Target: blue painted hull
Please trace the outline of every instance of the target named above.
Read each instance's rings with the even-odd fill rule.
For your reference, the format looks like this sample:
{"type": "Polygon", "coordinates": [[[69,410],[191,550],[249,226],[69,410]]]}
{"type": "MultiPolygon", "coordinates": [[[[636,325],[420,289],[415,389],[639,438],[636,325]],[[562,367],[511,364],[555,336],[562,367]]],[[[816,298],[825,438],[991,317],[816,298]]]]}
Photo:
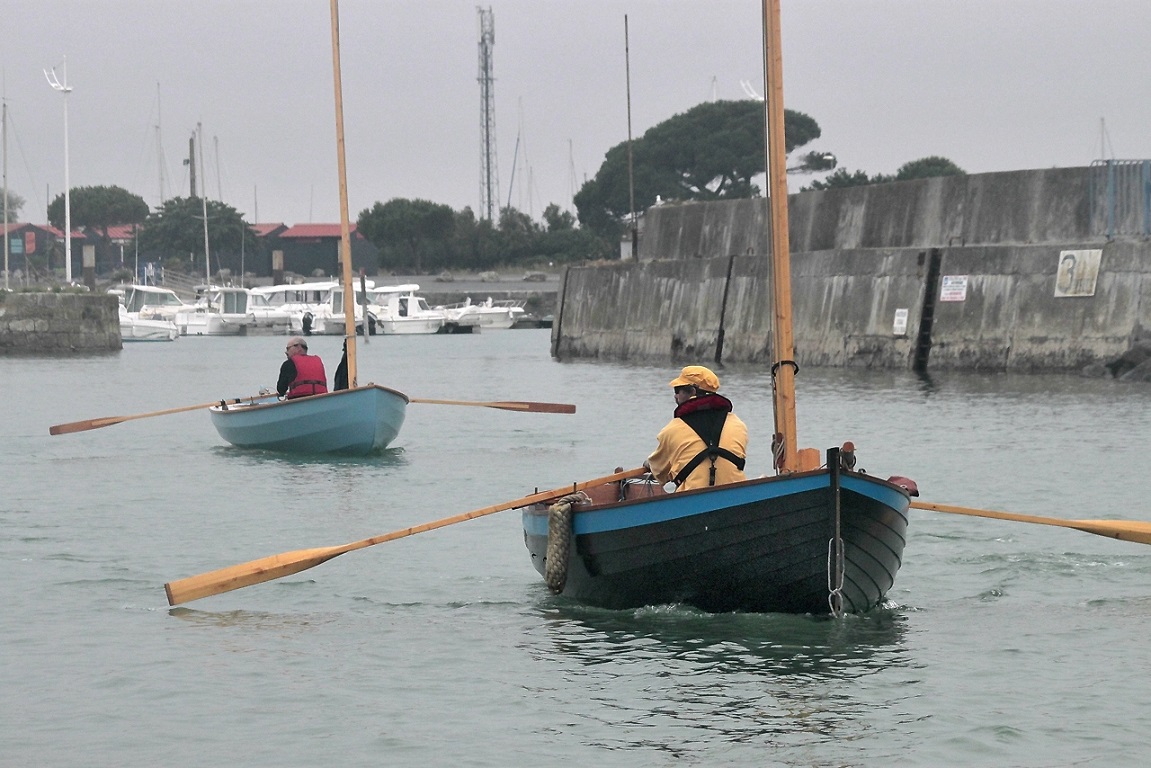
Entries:
{"type": "MultiPolygon", "coordinates": [[[[574,506],[566,575],[560,594],[590,605],[618,609],[660,604],[688,604],[710,612],[742,611],[829,614],[829,546],[836,532],[832,475],[825,469],[679,493],[654,495],[617,501],[620,487],[613,485],[613,499],[592,493],[592,503],[574,506]]],[[[904,488],[867,475],[845,472],[839,475],[839,528],[844,550],[843,583],[840,600],[843,612],[862,613],[878,605],[893,584],[902,560],[910,499],[904,488]]],[[[548,505],[537,505],[523,511],[524,539],[536,569],[545,576],[549,529],[548,505]]]]}
{"type": "Polygon", "coordinates": [[[403,423],[408,397],[400,392],[377,385],[368,385],[316,396],[280,401],[274,397],[253,403],[210,408],[211,421],[223,440],[239,447],[299,453],[327,453],[362,455],[386,447],[398,434],[403,423]]]}

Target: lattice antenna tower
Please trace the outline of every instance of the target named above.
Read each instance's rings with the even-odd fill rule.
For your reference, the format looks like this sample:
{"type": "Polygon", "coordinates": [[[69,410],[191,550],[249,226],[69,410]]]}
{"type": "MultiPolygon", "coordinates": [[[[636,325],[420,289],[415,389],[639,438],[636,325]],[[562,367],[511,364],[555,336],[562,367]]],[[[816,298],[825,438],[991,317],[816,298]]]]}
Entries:
{"type": "Polygon", "coordinates": [[[486,10],[477,6],[479,18],[479,71],[478,80],[481,92],[480,111],[481,145],[480,179],[481,217],[493,222],[498,214],[499,188],[496,146],[493,55],[494,43],[494,16],[490,7],[486,10]]]}

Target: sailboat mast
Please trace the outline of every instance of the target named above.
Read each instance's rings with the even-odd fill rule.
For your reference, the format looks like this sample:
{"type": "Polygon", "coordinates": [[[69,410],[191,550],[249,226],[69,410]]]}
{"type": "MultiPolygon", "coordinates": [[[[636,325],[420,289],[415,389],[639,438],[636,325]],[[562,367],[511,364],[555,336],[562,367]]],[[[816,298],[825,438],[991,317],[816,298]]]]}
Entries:
{"type": "MultiPolygon", "coordinates": [[[[207,300],[209,311],[211,307],[211,277],[209,245],[208,215],[206,205],[206,183],[202,183],[202,192],[201,196],[204,244],[205,272],[207,286],[205,296],[207,300]]],[[[203,162],[204,151],[202,137],[202,124],[197,123],[196,139],[199,143],[200,175],[202,180],[204,179],[203,162]]]]}
{"type": "Polygon", "coordinates": [[[767,152],[766,174],[770,208],[773,306],[773,399],[776,437],[783,452],[776,468],[782,473],[798,470],[794,377],[798,367],[795,363],[792,319],[785,132],[780,21],[780,0],[764,0],[765,121],[767,152]]]}
{"type": "Polygon", "coordinates": [[[160,91],[160,85],[157,81],[157,111],[156,138],[157,156],[159,172],[159,199],[162,207],[165,200],[164,192],[165,186],[164,172],[165,168],[164,157],[162,146],[161,125],[162,125],[160,91]]]}
{"type": "Polygon", "coordinates": [[[343,120],[341,68],[340,64],[338,0],[330,0],[337,144],[339,179],[341,225],[340,259],[343,290],[343,304],[345,320],[345,338],[348,366],[348,385],[353,388],[357,386],[356,344],[354,305],[355,298],[352,274],[349,213],[343,120]]]}
{"type": "Polygon", "coordinates": [[[7,104],[5,99],[2,104],[2,122],[0,122],[0,134],[3,146],[3,214],[4,260],[4,291],[10,290],[9,277],[9,257],[10,247],[8,230],[9,216],[8,188],[7,183],[7,104]]]}

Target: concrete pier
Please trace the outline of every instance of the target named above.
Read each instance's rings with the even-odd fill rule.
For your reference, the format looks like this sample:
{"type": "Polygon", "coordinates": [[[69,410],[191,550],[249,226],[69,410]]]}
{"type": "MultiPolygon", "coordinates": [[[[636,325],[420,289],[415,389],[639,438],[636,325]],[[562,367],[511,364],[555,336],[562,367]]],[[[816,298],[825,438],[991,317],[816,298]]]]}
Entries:
{"type": "MultiPolygon", "coordinates": [[[[947,177],[796,194],[789,197],[796,359],[802,365],[1029,371],[1072,370],[1118,358],[1151,329],[1151,239],[1136,194],[1121,194],[1099,182],[1100,168],[1071,168],[947,177]]],[[[646,212],[639,261],[569,269],[560,288],[552,341],[553,356],[709,362],[760,362],[771,358],[769,232],[765,199],[660,206],[646,212]]]]}
{"type": "Polygon", "coordinates": [[[75,293],[7,293],[0,291],[0,355],[28,355],[32,354],[59,355],[84,354],[122,350],[117,297],[107,294],[75,293]]]}

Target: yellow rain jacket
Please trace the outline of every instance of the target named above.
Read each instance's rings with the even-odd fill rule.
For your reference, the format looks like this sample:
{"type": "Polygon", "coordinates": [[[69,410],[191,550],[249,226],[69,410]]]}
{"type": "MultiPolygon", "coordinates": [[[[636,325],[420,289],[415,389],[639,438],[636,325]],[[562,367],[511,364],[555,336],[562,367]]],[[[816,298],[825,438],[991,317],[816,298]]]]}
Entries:
{"type": "MultiPolygon", "coordinates": [[[[706,451],[708,446],[696,431],[681,417],[700,410],[727,410],[718,445],[742,459],[746,456],[748,430],[743,421],[731,411],[731,402],[715,393],[688,400],[676,409],[676,416],[658,433],[656,450],[649,456],[646,463],[656,480],[661,483],[671,482],[699,453],[706,451]]],[[[715,457],[715,486],[745,480],[746,476],[741,468],[722,456],[715,457]]],[[[709,487],[712,462],[705,457],[678,487],[677,491],[709,487]]]]}

